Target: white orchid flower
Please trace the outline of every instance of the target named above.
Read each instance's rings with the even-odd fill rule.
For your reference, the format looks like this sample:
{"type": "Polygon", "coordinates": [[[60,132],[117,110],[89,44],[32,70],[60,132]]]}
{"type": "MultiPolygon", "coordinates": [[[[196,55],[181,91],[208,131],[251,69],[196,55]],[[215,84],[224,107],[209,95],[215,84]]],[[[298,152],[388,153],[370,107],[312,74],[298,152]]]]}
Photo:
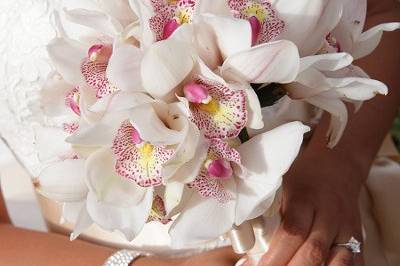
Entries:
{"type": "Polygon", "coordinates": [[[310,129],[298,122],[293,122],[279,127],[266,133],[257,136],[236,148],[232,148],[228,143],[222,140],[214,139],[210,140],[211,144],[206,159],[202,161],[201,171],[193,182],[189,184],[190,190],[189,196],[177,208],[181,210],[180,214],[171,227],[170,233],[174,247],[181,247],[215,239],[229,231],[234,224],[239,225],[246,221],[260,216],[271,206],[276,192],[280,187],[283,174],[287,171],[299,152],[304,133],[310,129]],[[195,225],[196,230],[192,230],[195,225]]]}
{"type": "MultiPolygon", "coordinates": [[[[122,232],[128,239],[132,240],[147,221],[159,221],[165,223],[169,222],[163,199],[156,193],[160,185],[172,182],[188,182],[179,174],[182,166],[188,171],[199,153],[196,151],[203,150],[205,154],[208,149],[199,147],[200,133],[195,125],[188,120],[186,107],[181,103],[167,104],[159,102],[143,103],[130,109],[120,109],[123,98],[117,98],[119,102],[97,123],[81,127],[66,140],[75,146],[93,148],[87,159],[66,160],[53,165],[43,171],[40,177],[40,189],[44,195],[58,200],[65,203],[66,218],[73,217],[77,218],[74,238],[93,222],[107,230],[116,230],[122,232]],[[72,177],[59,176],[68,185],[57,186],[58,175],[53,174],[60,171],[60,167],[70,168],[74,167],[76,174],[72,177]],[[73,210],[77,210],[78,205],[82,207],[79,211],[81,215],[73,215],[73,210]],[[117,218],[109,220],[110,213],[117,218]],[[74,191],[81,192],[78,196],[74,191]]],[[[208,145],[204,141],[200,145],[208,145]]],[[[175,204],[169,207],[174,208],[175,204]]]]}
{"type": "MultiPolygon", "coordinates": [[[[93,33],[79,41],[74,40],[67,37],[65,32],[64,25],[58,24],[59,37],[53,40],[48,46],[49,54],[57,70],[67,83],[69,83],[75,92],[73,97],[76,105],[81,106],[80,111],[76,110],[83,119],[90,123],[98,120],[101,115],[95,113],[89,108],[99,100],[106,100],[117,91],[122,90],[126,88],[126,84],[114,84],[115,75],[121,75],[120,69],[114,69],[115,64],[124,58],[113,56],[113,50],[118,49],[121,45],[125,50],[124,42],[133,42],[129,37],[124,35],[124,24],[111,16],[101,11],[78,9],[67,10],[65,9],[63,13],[71,24],[81,25],[93,29],[93,33]]],[[[140,91],[140,81],[132,84],[136,91],[140,91]]],[[[141,63],[141,52],[134,59],[137,65],[141,63]]],[[[119,1],[115,7],[118,9],[123,6],[123,2],[119,1]]],[[[132,45],[127,49],[140,51],[140,49],[132,45]]],[[[139,72],[138,68],[135,72],[139,72]]]]}
{"type": "Polygon", "coordinates": [[[153,200],[153,188],[144,188],[139,186],[134,182],[117,175],[113,169],[114,163],[112,155],[109,149],[100,149],[89,157],[86,162],[83,160],[66,160],[50,166],[42,171],[40,178],[39,192],[45,196],[64,203],[63,213],[63,217],[70,222],[74,222],[75,227],[70,239],[74,239],[92,224],[95,223],[106,230],[122,232],[129,240],[133,240],[140,231],[151,215],[151,211],[153,200]],[[110,215],[114,218],[109,220],[110,215]]]}
{"type": "MultiPolygon", "coordinates": [[[[244,19],[251,28],[251,41],[253,45],[260,44],[275,40],[288,40],[293,42],[298,46],[302,56],[315,54],[321,47],[327,34],[335,27],[340,18],[343,4],[339,1],[327,0],[300,0],[295,2],[288,0],[273,0],[269,1],[263,0],[204,0],[200,1],[190,0],[167,1],[159,0],[155,1],[143,0],[136,1],[130,0],[131,7],[138,16],[142,27],[142,35],[141,40],[145,47],[156,41],[164,40],[171,36],[179,27],[201,20],[201,16],[208,13],[218,16],[244,19]]],[[[218,30],[224,33],[225,29],[221,23],[218,30]]],[[[237,40],[242,39],[237,35],[237,40]]]]}
{"type": "Polygon", "coordinates": [[[334,49],[338,52],[346,52],[351,54],[355,60],[362,58],[368,55],[376,49],[385,31],[392,31],[400,29],[400,23],[398,22],[386,23],[378,25],[364,32],[363,29],[364,28],[367,10],[367,0],[342,0],[344,7],[343,15],[338,25],[332,30],[327,39],[327,47],[330,47],[334,49]]]}
{"type": "Polygon", "coordinates": [[[331,125],[327,134],[329,138],[328,147],[334,147],[339,141],[347,124],[348,114],[345,102],[354,102],[370,100],[378,94],[387,94],[388,90],[384,83],[374,80],[363,74],[362,70],[351,65],[353,59],[348,53],[333,53],[306,57],[301,59],[301,67],[299,75],[294,82],[283,86],[290,98],[296,100],[302,100],[315,106],[331,114],[331,125]]]}

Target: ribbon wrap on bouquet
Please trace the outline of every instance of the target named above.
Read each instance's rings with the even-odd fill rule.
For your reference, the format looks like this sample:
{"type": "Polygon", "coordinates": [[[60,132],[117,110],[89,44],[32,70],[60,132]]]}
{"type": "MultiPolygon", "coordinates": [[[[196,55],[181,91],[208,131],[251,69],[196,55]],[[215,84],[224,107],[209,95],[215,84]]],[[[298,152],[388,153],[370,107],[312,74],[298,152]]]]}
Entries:
{"type": "Polygon", "coordinates": [[[246,257],[238,261],[236,266],[244,265],[245,260],[250,260],[252,266],[257,266],[263,255],[267,252],[269,248],[269,244],[273,234],[278,227],[281,221],[281,216],[278,214],[274,214],[276,215],[270,217],[262,216],[250,221],[248,221],[239,226],[235,226],[229,233],[229,238],[230,236],[232,246],[234,250],[237,254],[246,254],[246,257]]]}

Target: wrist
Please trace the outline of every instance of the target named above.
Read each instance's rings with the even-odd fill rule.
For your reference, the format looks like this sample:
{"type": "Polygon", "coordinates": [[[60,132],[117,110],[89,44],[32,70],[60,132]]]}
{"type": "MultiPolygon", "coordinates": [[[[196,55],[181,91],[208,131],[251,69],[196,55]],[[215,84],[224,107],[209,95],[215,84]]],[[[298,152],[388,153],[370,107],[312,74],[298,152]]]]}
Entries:
{"type": "MultiPolygon", "coordinates": [[[[320,146],[316,147],[312,146],[307,146],[299,160],[304,160],[304,162],[314,162],[316,168],[321,170],[326,177],[335,180],[335,182],[342,183],[349,189],[354,191],[360,190],[362,186],[365,182],[368,176],[371,164],[371,161],[367,158],[352,151],[348,151],[341,149],[331,149],[324,146],[320,146]]],[[[305,165],[309,165],[309,163],[305,163],[305,165]]]]}

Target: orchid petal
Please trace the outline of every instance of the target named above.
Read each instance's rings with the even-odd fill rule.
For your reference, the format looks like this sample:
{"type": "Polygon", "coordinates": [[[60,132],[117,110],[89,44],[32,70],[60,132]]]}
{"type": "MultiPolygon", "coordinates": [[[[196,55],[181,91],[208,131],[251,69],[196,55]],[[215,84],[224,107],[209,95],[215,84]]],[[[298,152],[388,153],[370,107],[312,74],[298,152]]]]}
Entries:
{"type": "Polygon", "coordinates": [[[142,135],[139,134],[139,139],[142,143],[138,143],[137,132],[136,128],[127,120],[121,126],[113,143],[112,149],[116,157],[115,169],[118,174],[126,178],[134,180],[139,185],[145,187],[157,186],[161,184],[163,180],[162,171],[163,164],[169,160],[173,154],[173,150],[161,145],[155,145],[141,140],[142,135]]]}
{"type": "Polygon", "coordinates": [[[206,80],[199,77],[195,82],[207,89],[212,99],[208,104],[200,104],[190,103],[190,109],[192,113],[191,120],[197,125],[200,130],[204,130],[205,136],[209,138],[233,138],[237,136],[247,123],[246,95],[244,89],[233,89],[224,84],[219,83],[212,80],[206,80]]]}
{"type": "Polygon", "coordinates": [[[226,17],[219,17],[208,14],[202,16],[200,20],[211,26],[215,34],[219,48],[220,48],[223,59],[225,59],[232,55],[244,50],[248,50],[251,46],[251,40],[252,40],[250,24],[245,20],[238,19],[226,17]]]}
{"type": "Polygon", "coordinates": [[[109,78],[108,80],[107,73],[108,63],[98,62],[87,59],[82,62],[80,67],[82,74],[84,77],[87,84],[96,92],[96,96],[98,99],[111,94],[119,90],[114,84],[110,83],[109,78]]]}
{"type": "Polygon", "coordinates": [[[215,35],[211,27],[207,23],[203,22],[199,22],[194,24],[185,24],[180,26],[174,33],[171,38],[184,42],[188,42],[196,50],[198,55],[205,64],[210,68],[214,70],[221,65],[223,60],[218,45],[215,35]]]}
{"type": "Polygon", "coordinates": [[[274,82],[281,83],[290,83],[295,79],[298,73],[300,60],[297,48],[292,42],[286,41],[277,41],[256,46],[248,50],[237,53],[227,58],[222,67],[222,76],[232,79],[238,77],[250,83],[270,83],[274,82]]]}
{"type": "MultiPolygon", "coordinates": [[[[197,190],[197,192],[205,198],[213,198],[222,203],[226,203],[235,198],[235,194],[232,194],[232,186],[231,182],[234,178],[228,176],[224,178],[214,177],[208,165],[207,167],[204,161],[203,167],[198,174],[196,178],[189,186],[197,190]]],[[[225,162],[227,167],[231,168],[231,165],[234,164],[241,166],[240,154],[225,141],[218,139],[212,139],[210,142],[210,147],[208,153],[207,159],[211,161],[219,160],[223,163],[225,162]]]]}
{"type": "Polygon", "coordinates": [[[359,109],[360,106],[359,101],[364,101],[369,100],[379,94],[384,95],[388,95],[388,89],[386,85],[379,81],[375,80],[369,78],[368,74],[364,72],[361,68],[354,65],[350,65],[350,66],[334,72],[330,72],[326,73],[328,77],[330,77],[329,81],[332,87],[335,87],[337,92],[346,100],[356,101],[356,109],[359,109]]]}
{"type": "Polygon", "coordinates": [[[95,223],[104,229],[110,231],[117,231],[122,232],[129,241],[134,240],[136,236],[140,233],[149,216],[153,200],[153,190],[148,189],[142,201],[136,205],[134,205],[127,207],[123,207],[99,200],[94,192],[89,192],[86,205],[88,213],[95,223]]]}
{"type": "Polygon", "coordinates": [[[272,6],[271,1],[258,1],[236,0],[228,0],[228,4],[234,17],[248,21],[250,23],[252,31],[252,45],[256,45],[266,43],[276,39],[285,29],[285,23],[277,14],[276,10],[272,6]]]}
{"type": "Polygon", "coordinates": [[[174,88],[178,85],[185,79],[192,70],[194,66],[194,56],[191,49],[187,44],[171,39],[163,41],[154,44],[148,49],[142,61],[141,70],[143,86],[146,91],[155,98],[170,98],[175,96],[174,88]],[[155,79],[155,72],[157,76],[155,79]]]}
{"type": "Polygon", "coordinates": [[[307,102],[324,110],[331,114],[331,120],[330,127],[327,133],[329,140],[328,147],[332,148],[337,145],[345,129],[347,122],[348,118],[348,114],[347,109],[345,105],[342,101],[338,99],[325,97],[323,95],[319,96],[316,96],[306,99],[307,102]]]}
{"type": "Polygon", "coordinates": [[[285,29],[279,37],[279,39],[292,41],[299,47],[300,53],[303,56],[311,55],[316,53],[320,47],[330,29],[333,29],[336,25],[338,21],[337,16],[341,9],[340,1],[330,0],[320,0],[316,1],[304,0],[295,1],[289,0],[278,0],[272,1],[273,8],[277,11],[278,15],[285,23],[285,29]],[[336,18],[333,21],[332,18],[336,18]]]}
{"type": "Polygon", "coordinates": [[[56,38],[50,42],[50,43],[47,47],[50,58],[54,64],[57,70],[68,83],[76,85],[84,84],[85,82],[82,73],[80,72],[81,66],[81,60],[87,57],[86,52],[87,50],[84,46],[77,42],[69,39],[63,38],[56,38]]]}
{"type": "Polygon", "coordinates": [[[180,143],[184,136],[180,131],[173,130],[167,127],[164,122],[160,118],[160,113],[156,112],[153,105],[148,104],[139,106],[133,109],[130,116],[130,120],[132,124],[136,129],[139,133],[142,139],[156,145],[171,145],[175,144],[180,143]]]}
{"type": "Polygon", "coordinates": [[[123,31],[122,25],[114,18],[104,13],[96,11],[83,9],[75,9],[71,10],[63,9],[67,19],[75,23],[86,26],[100,32],[101,33],[113,37],[118,36],[119,33],[123,31]]]}
{"type": "Polygon", "coordinates": [[[329,78],[329,82],[333,88],[337,88],[334,90],[339,93],[341,96],[351,100],[360,101],[366,101],[371,99],[379,94],[383,95],[387,95],[388,90],[387,86],[383,83],[379,81],[367,78],[349,77],[348,78],[330,79],[329,78]]]}
{"type": "MultiPolygon", "coordinates": [[[[198,174],[206,159],[209,146],[209,141],[201,134],[198,140],[197,145],[192,144],[195,152],[193,156],[190,160],[183,163],[181,162],[176,162],[175,158],[164,165],[163,173],[168,182],[180,182],[186,184],[194,181],[198,174]]],[[[187,145],[191,145],[188,142],[187,145]]]]}
{"type": "Polygon", "coordinates": [[[96,91],[86,86],[80,86],[79,89],[80,100],[79,101],[79,110],[81,114],[82,119],[89,124],[95,123],[100,120],[103,114],[101,113],[96,113],[91,111],[91,106],[93,106],[97,101],[96,91]]]}
{"type": "Polygon", "coordinates": [[[343,4],[343,14],[341,19],[339,23],[336,27],[332,32],[332,36],[336,39],[338,44],[340,44],[340,50],[346,52],[351,52],[353,48],[354,41],[356,41],[362,33],[364,26],[366,18],[367,10],[367,0],[342,0],[343,4]]]}
{"type": "Polygon", "coordinates": [[[39,159],[44,162],[50,160],[59,159],[60,156],[69,152],[72,146],[64,141],[68,134],[68,133],[64,131],[59,128],[49,127],[34,127],[35,137],[35,147],[38,152],[39,159]]]}
{"type": "Polygon", "coordinates": [[[40,92],[41,96],[40,101],[41,99],[41,105],[46,115],[53,117],[55,116],[68,115],[72,115],[71,109],[66,107],[65,103],[67,94],[73,89],[73,85],[67,83],[58,76],[51,76],[44,85],[42,90],[40,92]]]}
{"type": "Polygon", "coordinates": [[[233,224],[235,208],[235,201],[230,201],[225,204],[222,204],[212,198],[206,199],[202,198],[198,193],[194,192],[189,200],[188,198],[185,208],[174,222],[169,231],[170,237],[171,235],[172,246],[176,248],[182,248],[208,241],[218,238],[230,230],[233,224]]]}
{"type": "Polygon", "coordinates": [[[100,0],[99,3],[103,10],[105,10],[105,13],[109,14],[113,17],[117,19],[121,23],[123,27],[125,27],[129,24],[137,19],[136,15],[134,14],[132,9],[131,9],[127,0],[116,0],[112,1],[106,0],[100,0]]]}
{"type": "Polygon", "coordinates": [[[304,57],[300,59],[300,73],[311,67],[313,67],[321,71],[335,71],[343,68],[350,65],[354,61],[351,55],[347,53],[330,53],[328,54],[323,54],[311,56],[304,57]]]}
{"type": "Polygon", "coordinates": [[[400,29],[400,23],[386,23],[374,27],[363,33],[361,35],[354,45],[352,52],[353,57],[356,59],[362,58],[368,55],[374,51],[378,45],[382,37],[384,31],[392,31],[400,29]]]}
{"type": "Polygon", "coordinates": [[[232,16],[232,14],[226,0],[202,0],[197,4],[196,11],[196,15],[199,16],[202,14],[211,13],[209,14],[214,14],[220,16],[228,16],[226,17],[232,16]]]}
{"type": "Polygon", "coordinates": [[[185,184],[180,182],[171,182],[165,185],[165,206],[167,215],[168,215],[180,204],[184,190],[185,184]]]}
{"type": "Polygon", "coordinates": [[[115,171],[115,164],[116,162],[113,154],[110,148],[103,148],[89,157],[86,162],[87,183],[91,191],[95,193],[99,201],[106,202],[106,203],[127,208],[133,205],[140,203],[143,199],[147,190],[139,186],[133,181],[117,175],[115,171]]]}
{"type": "Polygon", "coordinates": [[[342,16],[343,12],[343,6],[341,1],[332,0],[328,0],[328,2],[325,7],[313,31],[307,38],[305,42],[302,46],[299,46],[299,50],[302,55],[311,55],[317,53],[322,47],[327,35],[334,29],[339,22],[342,16]]]}
{"type": "Polygon", "coordinates": [[[311,129],[299,122],[292,122],[279,127],[268,132],[254,137],[237,148],[238,152],[240,153],[243,166],[246,167],[246,172],[245,177],[238,179],[237,184],[238,194],[237,199],[235,223],[239,225],[246,221],[260,216],[269,208],[272,203],[276,193],[280,186],[282,181],[282,177],[287,171],[299,153],[303,139],[303,135],[311,129]]]}
{"type": "Polygon", "coordinates": [[[87,211],[85,204],[84,203],[75,222],[74,223],[74,227],[73,231],[70,235],[70,240],[72,241],[78,238],[80,234],[81,234],[90,227],[93,223],[93,221],[87,211]]]}
{"type": "Polygon", "coordinates": [[[127,44],[120,43],[114,46],[113,53],[109,61],[107,69],[107,76],[110,82],[115,85],[119,89],[125,91],[143,91],[142,86],[140,67],[140,64],[143,56],[143,52],[138,48],[134,46],[127,44]]]}
{"type": "Polygon", "coordinates": [[[303,99],[311,97],[330,90],[332,89],[328,81],[328,77],[318,70],[314,68],[309,68],[299,74],[294,82],[286,85],[284,87],[291,99],[303,99]]]}
{"type": "Polygon", "coordinates": [[[85,176],[84,167],[84,160],[66,160],[61,162],[55,163],[49,166],[42,171],[39,178],[40,186],[38,190],[44,196],[60,202],[75,202],[84,200],[87,194],[88,190],[84,180],[85,176]]]}
{"type": "Polygon", "coordinates": [[[153,14],[152,9],[149,2],[148,1],[140,0],[129,0],[130,5],[134,12],[139,18],[141,27],[141,36],[140,40],[142,49],[147,49],[155,40],[154,34],[153,33],[150,27],[150,25],[149,21],[153,14]]]}
{"type": "Polygon", "coordinates": [[[174,154],[173,158],[167,162],[164,166],[163,173],[166,179],[168,179],[175,174],[182,165],[193,159],[195,155],[199,141],[201,137],[199,131],[195,125],[187,120],[186,119],[186,124],[182,132],[185,136],[181,143],[177,147],[174,154]]]}
{"type": "Polygon", "coordinates": [[[247,99],[247,108],[248,116],[247,127],[253,129],[262,129],[264,126],[263,117],[260,102],[257,95],[254,90],[250,85],[245,91],[246,91],[247,99]]]}
{"type": "Polygon", "coordinates": [[[130,115],[126,112],[121,112],[117,113],[113,113],[105,115],[99,122],[92,125],[88,125],[80,127],[80,129],[72,135],[66,139],[67,142],[76,145],[89,146],[93,147],[102,146],[111,147],[115,136],[117,132],[123,121],[127,120],[130,115]]]}
{"type": "Polygon", "coordinates": [[[92,105],[89,109],[93,112],[97,112],[97,113],[106,111],[111,112],[116,112],[125,111],[133,108],[143,104],[148,104],[154,102],[152,98],[146,94],[139,92],[119,91],[114,94],[104,97],[96,101],[96,103],[92,105]]]}

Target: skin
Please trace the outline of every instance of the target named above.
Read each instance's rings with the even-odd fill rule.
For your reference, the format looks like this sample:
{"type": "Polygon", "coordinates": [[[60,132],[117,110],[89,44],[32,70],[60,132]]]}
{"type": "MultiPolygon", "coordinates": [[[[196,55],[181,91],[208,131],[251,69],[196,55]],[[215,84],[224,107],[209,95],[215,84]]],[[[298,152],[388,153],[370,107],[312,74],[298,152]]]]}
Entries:
{"type": "MultiPolygon", "coordinates": [[[[345,133],[340,143],[333,150],[326,148],[326,139],[325,135],[329,122],[329,116],[325,115],[307,147],[288,173],[284,180],[284,192],[283,203],[281,211],[283,219],[281,224],[274,236],[269,250],[261,260],[259,266],[319,266],[323,263],[329,266],[363,265],[362,254],[354,255],[345,248],[332,247],[336,243],[346,243],[352,236],[362,241],[360,216],[358,202],[360,190],[368,176],[369,171],[380,147],[397,113],[400,102],[400,79],[398,75],[400,68],[400,51],[398,47],[400,40],[400,32],[386,33],[378,49],[371,55],[356,63],[374,78],[385,82],[390,89],[390,94],[386,96],[379,96],[364,105],[362,109],[356,114],[351,116],[345,133]]],[[[366,28],[385,22],[400,21],[400,6],[398,2],[391,0],[370,0],[366,28]]]]}
{"type": "MultiPolygon", "coordinates": [[[[64,266],[77,265],[75,266],[98,265],[103,265],[107,258],[115,252],[113,249],[80,240],[70,241],[67,236],[51,233],[44,233],[21,229],[12,226],[6,208],[4,199],[0,190],[0,251],[1,265],[26,266],[24,265],[39,266],[54,266],[52,265],[64,266]]],[[[138,266],[201,266],[205,265],[212,266],[232,266],[241,258],[232,251],[231,247],[226,247],[207,252],[191,257],[179,259],[163,259],[154,257],[140,258],[134,261],[131,265],[138,266]]]]}
{"type": "MultiPolygon", "coordinates": [[[[329,119],[326,115],[316,130],[310,143],[284,179],[284,196],[282,210],[283,221],[272,241],[270,250],[262,259],[260,266],[272,265],[276,266],[285,265],[296,266],[321,265],[324,261],[329,266],[363,265],[362,255],[354,256],[344,248],[331,248],[334,243],[347,242],[352,235],[361,240],[360,217],[358,207],[358,195],[384,137],[388,131],[400,104],[400,90],[392,89],[390,95],[377,98],[365,104],[359,113],[351,117],[346,131],[339,145],[333,150],[327,149],[325,135],[329,119]]],[[[9,219],[0,192],[0,259],[6,265],[44,265],[101,265],[115,250],[79,240],[71,242],[67,237],[55,234],[35,232],[16,228],[9,224],[9,219]]],[[[397,46],[400,41],[400,33],[386,33],[382,43],[374,54],[356,63],[368,72],[373,77],[386,83],[391,89],[400,87],[398,72],[400,68],[400,51],[397,46]]],[[[223,248],[188,258],[176,260],[168,260],[156,258],[141,258],[134,262],[134,266],[168,266],[172,265],[185,266],[232,266],[240,258],[229,248],[223,248]]],[[[370,0],[367,27],[380,23],[400,20],[399,4],[392,0],[370,0]]]]}

